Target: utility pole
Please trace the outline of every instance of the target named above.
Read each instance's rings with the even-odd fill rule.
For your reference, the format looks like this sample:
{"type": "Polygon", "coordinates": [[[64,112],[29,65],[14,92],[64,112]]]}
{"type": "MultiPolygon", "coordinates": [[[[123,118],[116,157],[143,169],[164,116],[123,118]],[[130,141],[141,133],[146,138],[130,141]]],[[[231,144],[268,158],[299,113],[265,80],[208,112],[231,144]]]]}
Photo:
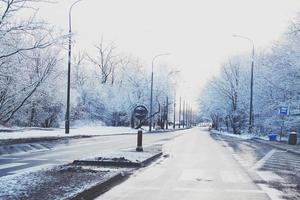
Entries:
{"type": "Polygon", "coordinates": [[[185,103],[185,126],[187,129],[188,125],[187,113],[188,111],[188,105],[186,101],[185,103]]]}
{"type": "Polygon", "coordinates": [[[254,49],[254,44],[253,42],[252,55],[251,72],[251,83],[250,100],[250,110],[249,125],[250,123],[249,128],[249,132],[252,133],[254,124],[253,106],[253,79],[254,63],[254,58],[255,54],[254,49]]]}
{"type": "Polygon", "coordinates": [[[251,38],[239,35],[233,35],[233,37],[238,37],[244,39],[245,39],[251,42],[252,46],[252,55],[251,68],[251,72],[250,89],[250,106],[249,123],[249,132],[252,133],[254,125],[254,121],[253,106],[253,85],[254,67],[255,51],[254,42],[251,38]]]}
{"type": "Polygon", "coordinates": [[[179,128],[181,128],[181,95],[180,97],[179,110],[179,128]]]}
{"type": "Polygon", "coordinates": [[[174,111],[173,122],[173,129],[177,128],[176,127],[176,92],[175,90],[174,101],[174,109],[173,107],[174,111]]]}
{"type": "Polygon", "coordinates": [[[194,125],[193,120],[193,109],[191,107],[191,116],[190,114],[191,120],[191,126],[193,126],[194,125]]]}
{"type": "Polygon", "coordinates": [[[185,108],[186,103],[185,105],[185,99],[183,102],[183,128],[185,128],[185,112],[186,106],[185,108]]]}
{"type": "Polygon", "coordinates": [[[152,60],[152,64],[151,79],[151,84],[150,99],[150,117],[149,128],[149,132],[153,131],[152,130],[153,114],[153,77],[154,75],[153,70],[154,66],[154,62],[156,59],[157,58],[161,56],[168,55],[170,54],[159,54],[155,56],[154,56],[152,60]]]}
{"type": "Polygon", "coordinates": [[[166,98],[166,129],[168,129],[168,122],[169,124],[168,120],[169,108],[168,110],[169,106],[168,95],[166,98]]]}
{"type": "Polygon", "coordinates": [[[70,6],[69,11],[69,37],[68,43],[69,41],[68,48],[68,72],[67,89],[67,105],[65,117],[65,134],[69,134],[70,126],[70,93],[71,75],[71,61],[72,43],[72,9],[75,5],[81,1],[82,0],[77,0],[70,6]]]}

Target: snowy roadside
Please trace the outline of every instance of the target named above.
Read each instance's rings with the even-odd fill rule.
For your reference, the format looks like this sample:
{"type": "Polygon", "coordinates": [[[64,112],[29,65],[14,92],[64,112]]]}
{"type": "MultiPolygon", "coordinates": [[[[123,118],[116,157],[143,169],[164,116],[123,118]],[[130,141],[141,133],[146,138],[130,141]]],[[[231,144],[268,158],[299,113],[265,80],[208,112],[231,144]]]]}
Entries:
{"type": "MultiPolygon", "coordinates": [[[[108,126],[96,124],[87,124],[83,126],[78,126],[70,129],[70,133],[65,135],[65,130],[62,128],[14,128],[0,127],[0,141],[7,140],[23,139],[34,138],[66,138],[92,136],[103,136],[110,135],[129,134],[133,134],[137,133],[137,130],[130,127],[118,127],[108,126]]],[[[155,130],[150,133],[156,133],[169,132],[177,130],[184,130],[182,129],[170,129],[166,130],[160,129],[162,130],[155,130]]],[[[143,133],[147,133],[148,127],[141,127],[144,129],[143,133]]]]}
{"type": "MultiPolygon", "coordinates": [[[[273,146],[278,148],[282,148],[285,150],[286,150],[294,146],[294,147],[298,149],[299,148],[300,142],[300,141],[298,141],[298,145],[289,145],[287,144],[288,140],[288,137],[286,136],[282,137],[280,142],[279,140],[278,142],[278,137],[276,141],[270,141],[269,137],[267,135],[263,136],[264,135],[258,135],[247,133],[243,133],[239,135],[227,132],[226,131],[210,130],[211,133],[219,135],[227,136],[237,138],[244,140],[253,139],[251,140],[256,140],[257,142],[261,142],[266,144],[273,145],[273,146]]],[[[298,151],[300,150],[296,150],[298,151]]]]}
{"type": "MultiPolygon", "coordinates": [[[[127,127],[116,127],[104,126],[101,124],[97,124],[90,123],[82,125],[81,124],[75,128],[71,129],[69,134],[65,134],[63,129],[58,129],[28,128],[21,129],[13,128],[6,128],[5,132],[0,132],[0,155],[11,154],[25,152],[45,151],[54,148],[59,145],[64,143],[71,139],[79,139],[89,137],[123,135],[136,134],[138,130],[127,127]]],[[[167,130],[156,130],[150,133],[153,134],[161,134],[161,133],[177,131],[183,129],[169,129],[167,130]]],[[[143,130],[144,134],[151,134],[147,131],[149,127],[143,127],[144,131],[143,130]]]]}
{"type": "Polygon", "coordinates": [[[63,129],[51,129],[29,128],[25,129],[16,131],[15,129],[9,129],[13,131],[0,132],[0,155],[17,153],[24,152],[31,152],[48,150],[66,142],[70,139],[78,139],[87,137],[100,136],[105,136],[125,134],[135,134],[137,130],[126,127],[113,127],[97,125],[93,125],[89,126],[84,126],[76,128],[70,130],[70,134],[65,134],[63,129]]]}
{"type": "Polygon", "coordinates": [[[215,134],[223,135],[237,138],[242,139],[249,139],[258,138],[266,140],[268,139],[267,137],[259,136],[247,133],[243,133],[239,135],[237,134],[230,133],[225,131],[211,130],[209,131],[215,134]]]}
{"type": "Polygon", "coordinates": [[[0,132],[0,140],[16,139],[37,138],[44,138],[55,137],[59,138],[64,137],[85,136],[96,136],[107,135],[132,133],[136,133],[136,130],[129,127],[121,127],[99,126],[84,126],[86,127],[81,127],[72,129],[70,130],[70,134],[65,134],[64,129],[41,129],[33,128],[35,129],[30,128],[20,129],[10,129],[6,128],[6,130],[10,130],[12,131],[0,132]]]}
{"type": "MultiPolygon", "coordinates": [[[[91,199],[100,195],[118,183],[125,180],[128,176],[136,171],[140,167],[117,167],[114,165],[102,165],[102,163],[98,163],[95,165],[90,165],[83,163],[79,165],[73,163],[50,168],[46,168],[33,172],[28,172],[20,174],[2,177],[0,177],[0,199],[6,199],[10,200],[19,199],[91,199]]],[[[137,152],[132,149],[122,149],[118,151],[99,155],[101,157],[115,162],[114,164],[124,161],[135,162],[144,162],[148,161],[148,164],[157,158],[162,154],[162,145],[154,145],[146,147],[144,152],[137,152]]],[[[98,160],[99,156],[93,159],[98,160]]]]}

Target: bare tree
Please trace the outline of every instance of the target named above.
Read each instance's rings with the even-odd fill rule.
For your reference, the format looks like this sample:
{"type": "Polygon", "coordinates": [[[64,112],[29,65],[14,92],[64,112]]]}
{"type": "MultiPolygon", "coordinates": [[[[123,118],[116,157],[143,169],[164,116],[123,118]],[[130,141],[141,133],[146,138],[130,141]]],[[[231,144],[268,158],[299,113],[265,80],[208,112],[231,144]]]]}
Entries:
{"type": "Polygon", "coordinates": [[[88,57],[89,61],[98,67],[100,72],[101,79],[101,83],[104,84],[108,83],[110,79],[110,84],[114,84],[115,80],[116,66],[122,61],[115,54],[115,48],[114,44],[106,45],[105,46],[102,38],[100,44],[95,46],[97,53],[95,57],[89,56],[88,57]]]}
{"type": "Polygon", "coordinates": [[[12,71],[13,74],[7,75],[7,80],[5,86],[0,88],[0,123],[4,124],[11,120],[14,115],[28,100],[36,91],[49,75],[54,67],[56,66],[58,60],[56,56],[49,56],[48,54],[46,58],[41,57],[43,53],[39,52],[41,53],[36,54],[34,58],[28,59],[30,58],[24,58],[27,65],[27,69],[23,68],[22,70],[24,70],[20,76],[16,76],[17,71],[12,71]]]}
{"type": "Polygon", "coordinates": [[[43,0],[0,0],[0,63],[5,61],[2,59],[8,58],[15,55],[26,51],[30,51],[36,49],[41,49],[46,48],[50,46],[59,39],[54,35],[53,31],[53,27],[49,27],[46,23],[36,18],[37,9],[33,8],[33,4],[39,2],[47,2],[43,0]],[[26,9],[31,9],[34,13],[26,19],[19,20],[18,17],[19,12],[26,9]]]}
{"type": "Polygon", "coordinates": [[[230,63],[223,65],[222,72],[222,79],[219,79],[211,82],[213,88],[214,88],[223,96],[227,99],[230,104],[230,112],[228,113],[228,117],[230,121],[232,129],[235,134],[240,134],[240,127],[241,129],[239,110],[238,111],[239,102],[238,102],[240,93],[239,95],[240,89],[239,91],[240,77],[240,70],[238,64],[233,64],[232,62],[228,62],[230,63]]]}

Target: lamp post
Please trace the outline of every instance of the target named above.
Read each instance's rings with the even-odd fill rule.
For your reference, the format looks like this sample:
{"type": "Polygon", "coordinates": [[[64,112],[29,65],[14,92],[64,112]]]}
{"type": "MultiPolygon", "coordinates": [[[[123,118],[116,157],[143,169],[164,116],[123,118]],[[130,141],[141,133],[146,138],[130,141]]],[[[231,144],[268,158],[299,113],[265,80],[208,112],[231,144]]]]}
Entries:
{"type": "Polygon", "coordinates": [[[65,133],[68,134],[69,134],[70,124],[70,88],[71,70],[71,59],[72,41],[72,26],[71,22],[72,18],[71,13],[72,15],[72,8],[78,3],[83,0],[77,0],[70,6],[69,13],[69,40],[68,57],[68,74],[67,91],[67,106],[65,118],[65,133]]]}
{"type": "Polygon", "coordinates": [[[150,132],[152,131],[152,127],[153,115],[152,117],[153,111],[153,77],[154,73],[153,75],[154,62],[158,57],[166,55],[170,55],[168,54],[164,53],[166,54],[159,54],[153,57],[152,62],[151,80],[151,84],[150,99],[150,116],[149,131],[150,132]]]}
{"type": "Polygon", "coordinates": [[[181,95],[180,97],[179,110],[179,117],[178,115],[179,121],[179,127],[178,127],[180,130],[181,126],[181,103],[182,105],[181,100],[181,95]]]}
{"type": "Polygon", "coordinates": [[[173,129],[177,128],[176,127],[176,91],[175,89],[174,96],[174,105],[173,103],[174,109],[173,107],[174,111],[173,109],[174,112],[173,117],[173,129]]]}
{"type": "Polygon", "coordinates": [[[253,75],[254,65],[255,49],[253,40],[251,38],[239,35],[233,35],[233,37],[238,37],[244,39],[245,39],[251,42],[252,46],[252,55],[251,70],[251,74],[250,91],[250,108],[249,125],[249,132],[251,133],[253,129],[254,123],[253,106],[253,75]]]}

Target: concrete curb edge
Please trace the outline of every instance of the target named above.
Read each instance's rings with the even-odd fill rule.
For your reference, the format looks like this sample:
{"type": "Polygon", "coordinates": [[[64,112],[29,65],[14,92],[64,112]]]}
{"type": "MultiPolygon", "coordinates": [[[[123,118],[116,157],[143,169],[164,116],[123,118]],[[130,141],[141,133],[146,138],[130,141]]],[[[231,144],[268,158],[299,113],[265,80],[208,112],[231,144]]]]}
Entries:
{"type": "Polygon", "coordinates": [[[91,200],[97,197],[111,189],[113,187],[121,183],[127,179],[128,179],[130,174],[129,173],[125,173],[121,172],[103,182],[101,182],[95,185],[90,188],[83,191],[70,198],[72,200],[91,200]]]}

